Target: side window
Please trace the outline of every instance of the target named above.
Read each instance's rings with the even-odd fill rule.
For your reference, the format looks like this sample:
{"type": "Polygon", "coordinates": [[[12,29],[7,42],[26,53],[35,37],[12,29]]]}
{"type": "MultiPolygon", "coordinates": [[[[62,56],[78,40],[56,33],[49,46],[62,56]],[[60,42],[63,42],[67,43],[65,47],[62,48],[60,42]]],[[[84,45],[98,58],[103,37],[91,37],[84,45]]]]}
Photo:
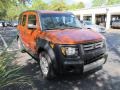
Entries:
{"type": "Polygon", "coordinates": [[[28,24],[35,25],[36,25],[36,16],[34,15],[29,15],[28,18],[28,24]]]}
{"type": "Polygon", "coordinates": [[[25,26],[26,22],[26,15],[24,15],[23,18],[22,22],[22,26],[25,26]]]}

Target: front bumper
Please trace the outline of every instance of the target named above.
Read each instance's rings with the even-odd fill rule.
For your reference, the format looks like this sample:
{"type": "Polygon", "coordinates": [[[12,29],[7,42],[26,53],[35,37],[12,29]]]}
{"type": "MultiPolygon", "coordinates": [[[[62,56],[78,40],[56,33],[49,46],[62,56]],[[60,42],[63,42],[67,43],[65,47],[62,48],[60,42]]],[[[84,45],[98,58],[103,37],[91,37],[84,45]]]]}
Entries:
{"type": "Polygon", "coordinates": [[[85,65],[84,66],[83,72],[86,72],[96,68],[103,65],[103,63],[104,65],[107,59],[108,55],[105,55],[104,58],[99,59],[99,60],[89,64],[85,65]]]}
{"type": "Polygon", "coordinates": [[[83,60],[83,62],[79,60],[77,61],[73,61],[69,62],[71,61],[64,62],[63,68],[64,66],[63,70],[64,69],[63,71],[65,72],[68,70],[66,70],[67,68],[70,72],[70,70],[73,71],[82,72],[86,72],[94,69],[100,66],[101,66],[106,63],[108,55],[106,54],[103,55],[98,58],[94,59],[94,61],[88,64],[85,64],[83,60]]]}
{"type": "MultiPolygon", "coordinates": [[[[76,71],[74,72],[81,72],[79,73],[84,72],[91,70],[100,66],[101,66],[106,62],[108,54],[107,56],[106,52],[106,49],[104,48],[100,50],[96,50],[96,52],[94,49],[94,53],[90,51],[91,52],[87,52],[85,53],[82,48],[80,49],[79,50],[79,55],[77,57],[73,58],[68,58],[63,55],[60,49],[60,46],[59,45],[55,47],[54,50],[56,59],[57,65],[54,66],[56,66],[55,69],[58,73],[62,73],[72,71],[72,72],[76,71]]],[[[78,47],[82,47],[80,46],[78,45],[78,47]]]]}

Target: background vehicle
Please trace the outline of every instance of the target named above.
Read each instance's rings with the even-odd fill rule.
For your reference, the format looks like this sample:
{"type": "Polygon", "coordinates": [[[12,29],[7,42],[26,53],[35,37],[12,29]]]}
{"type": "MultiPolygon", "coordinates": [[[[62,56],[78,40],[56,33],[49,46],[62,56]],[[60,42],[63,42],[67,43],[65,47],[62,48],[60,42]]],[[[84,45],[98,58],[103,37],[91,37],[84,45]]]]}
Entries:
{"type": "Polygon", "coordinates": [[[9,21],[5,21],[6,25],[6,26],[10,26],[10,22],[9,21]]]}
{"type": "Polygon", "coordinates": [[[10,24],[10,26],[15,27],[18,25],[18,21],[11,21],[10,24]]]}
{"type": "Polygon", "coordinates": [[[114,20],[116,21],[112,21],[112,23],[111,27],[114,28],[120,28],[120,20],[114,20]]]}
{"type": "Polygon", "coordinates": [[[7,27],[7,25],[6,21],[2,21],[4,20],[0,21],[0,27],[7,27]]]}
{"type": "Polygon", "coordinates": [[[83,28],[87,28],[88,29],[93,30],[100,33],[105,33],[106,31],[105,27],[98,25],[92,24],[92,22],[90,21],[80,21],[82,24],[83,28]]]}
{"type": "Polygon", "coordinates": [[[4,26],[2,25],[2,21],[0,21],[0,27],[4,26]]]}
{"type": "Polygon", "coordinates": [[[81,29],[81,25],[79,21],[73,14],[68,12],[48,11],[26,11],[21,14],[19,18],[19,23],[17,27],[18,31],[18,35],[17,37],[19,49],[22,51],[25,51],[32,55],[38,62],[39,66],[40,64],[40,69],[42,73],[43,77],[48,79],[55,76],[55,75],[64,73],[68,72],[72,72],[81,73],[88,71],[103,65],[106,61],[107,59],[105,37],[100,34],[99,33],[88,30],[83,30],[81,29]]]}

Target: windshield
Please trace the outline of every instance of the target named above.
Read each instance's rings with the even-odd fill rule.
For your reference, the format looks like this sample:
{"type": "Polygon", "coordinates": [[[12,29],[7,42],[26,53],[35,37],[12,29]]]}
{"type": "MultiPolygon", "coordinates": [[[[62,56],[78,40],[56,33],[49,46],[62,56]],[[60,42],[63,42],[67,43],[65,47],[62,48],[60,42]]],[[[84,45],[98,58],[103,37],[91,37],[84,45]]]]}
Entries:
{"type": "Polygon", "coordinates": [[[88,25],[92,25],[92,22],[90,21],[85,21],[85,24],[88,25]]]}
{"type": "Polygon", "coordinates": [[[47,30],[62,29],[66,29],[77,28],[81,28],[81,25],[78,19],[72,14],[57,14],[53,13],[55,14],[42,14],[41,17],[41,22],[42,28],[43,30],[47,30]]]}

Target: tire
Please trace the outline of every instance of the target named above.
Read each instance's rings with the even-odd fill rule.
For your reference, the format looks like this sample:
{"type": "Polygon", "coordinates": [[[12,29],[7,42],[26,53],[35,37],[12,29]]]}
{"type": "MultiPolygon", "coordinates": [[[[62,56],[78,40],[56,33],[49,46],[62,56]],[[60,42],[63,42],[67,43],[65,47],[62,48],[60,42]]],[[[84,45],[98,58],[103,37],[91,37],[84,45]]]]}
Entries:
{"type": "Polygon", "coordinates": [[[19,37],[17,40],[19,50],[23,53],[25,52],[25,49],[19,37]]]}
{"type": "Polygon", "coordinates": [[[52,61],[50,57],[47,52],[43,51],[39,54],[39,64],[42,75],[43,78],[49,80],[54,78],[55,76],[54,69],[53,71],[52,61]]]}

